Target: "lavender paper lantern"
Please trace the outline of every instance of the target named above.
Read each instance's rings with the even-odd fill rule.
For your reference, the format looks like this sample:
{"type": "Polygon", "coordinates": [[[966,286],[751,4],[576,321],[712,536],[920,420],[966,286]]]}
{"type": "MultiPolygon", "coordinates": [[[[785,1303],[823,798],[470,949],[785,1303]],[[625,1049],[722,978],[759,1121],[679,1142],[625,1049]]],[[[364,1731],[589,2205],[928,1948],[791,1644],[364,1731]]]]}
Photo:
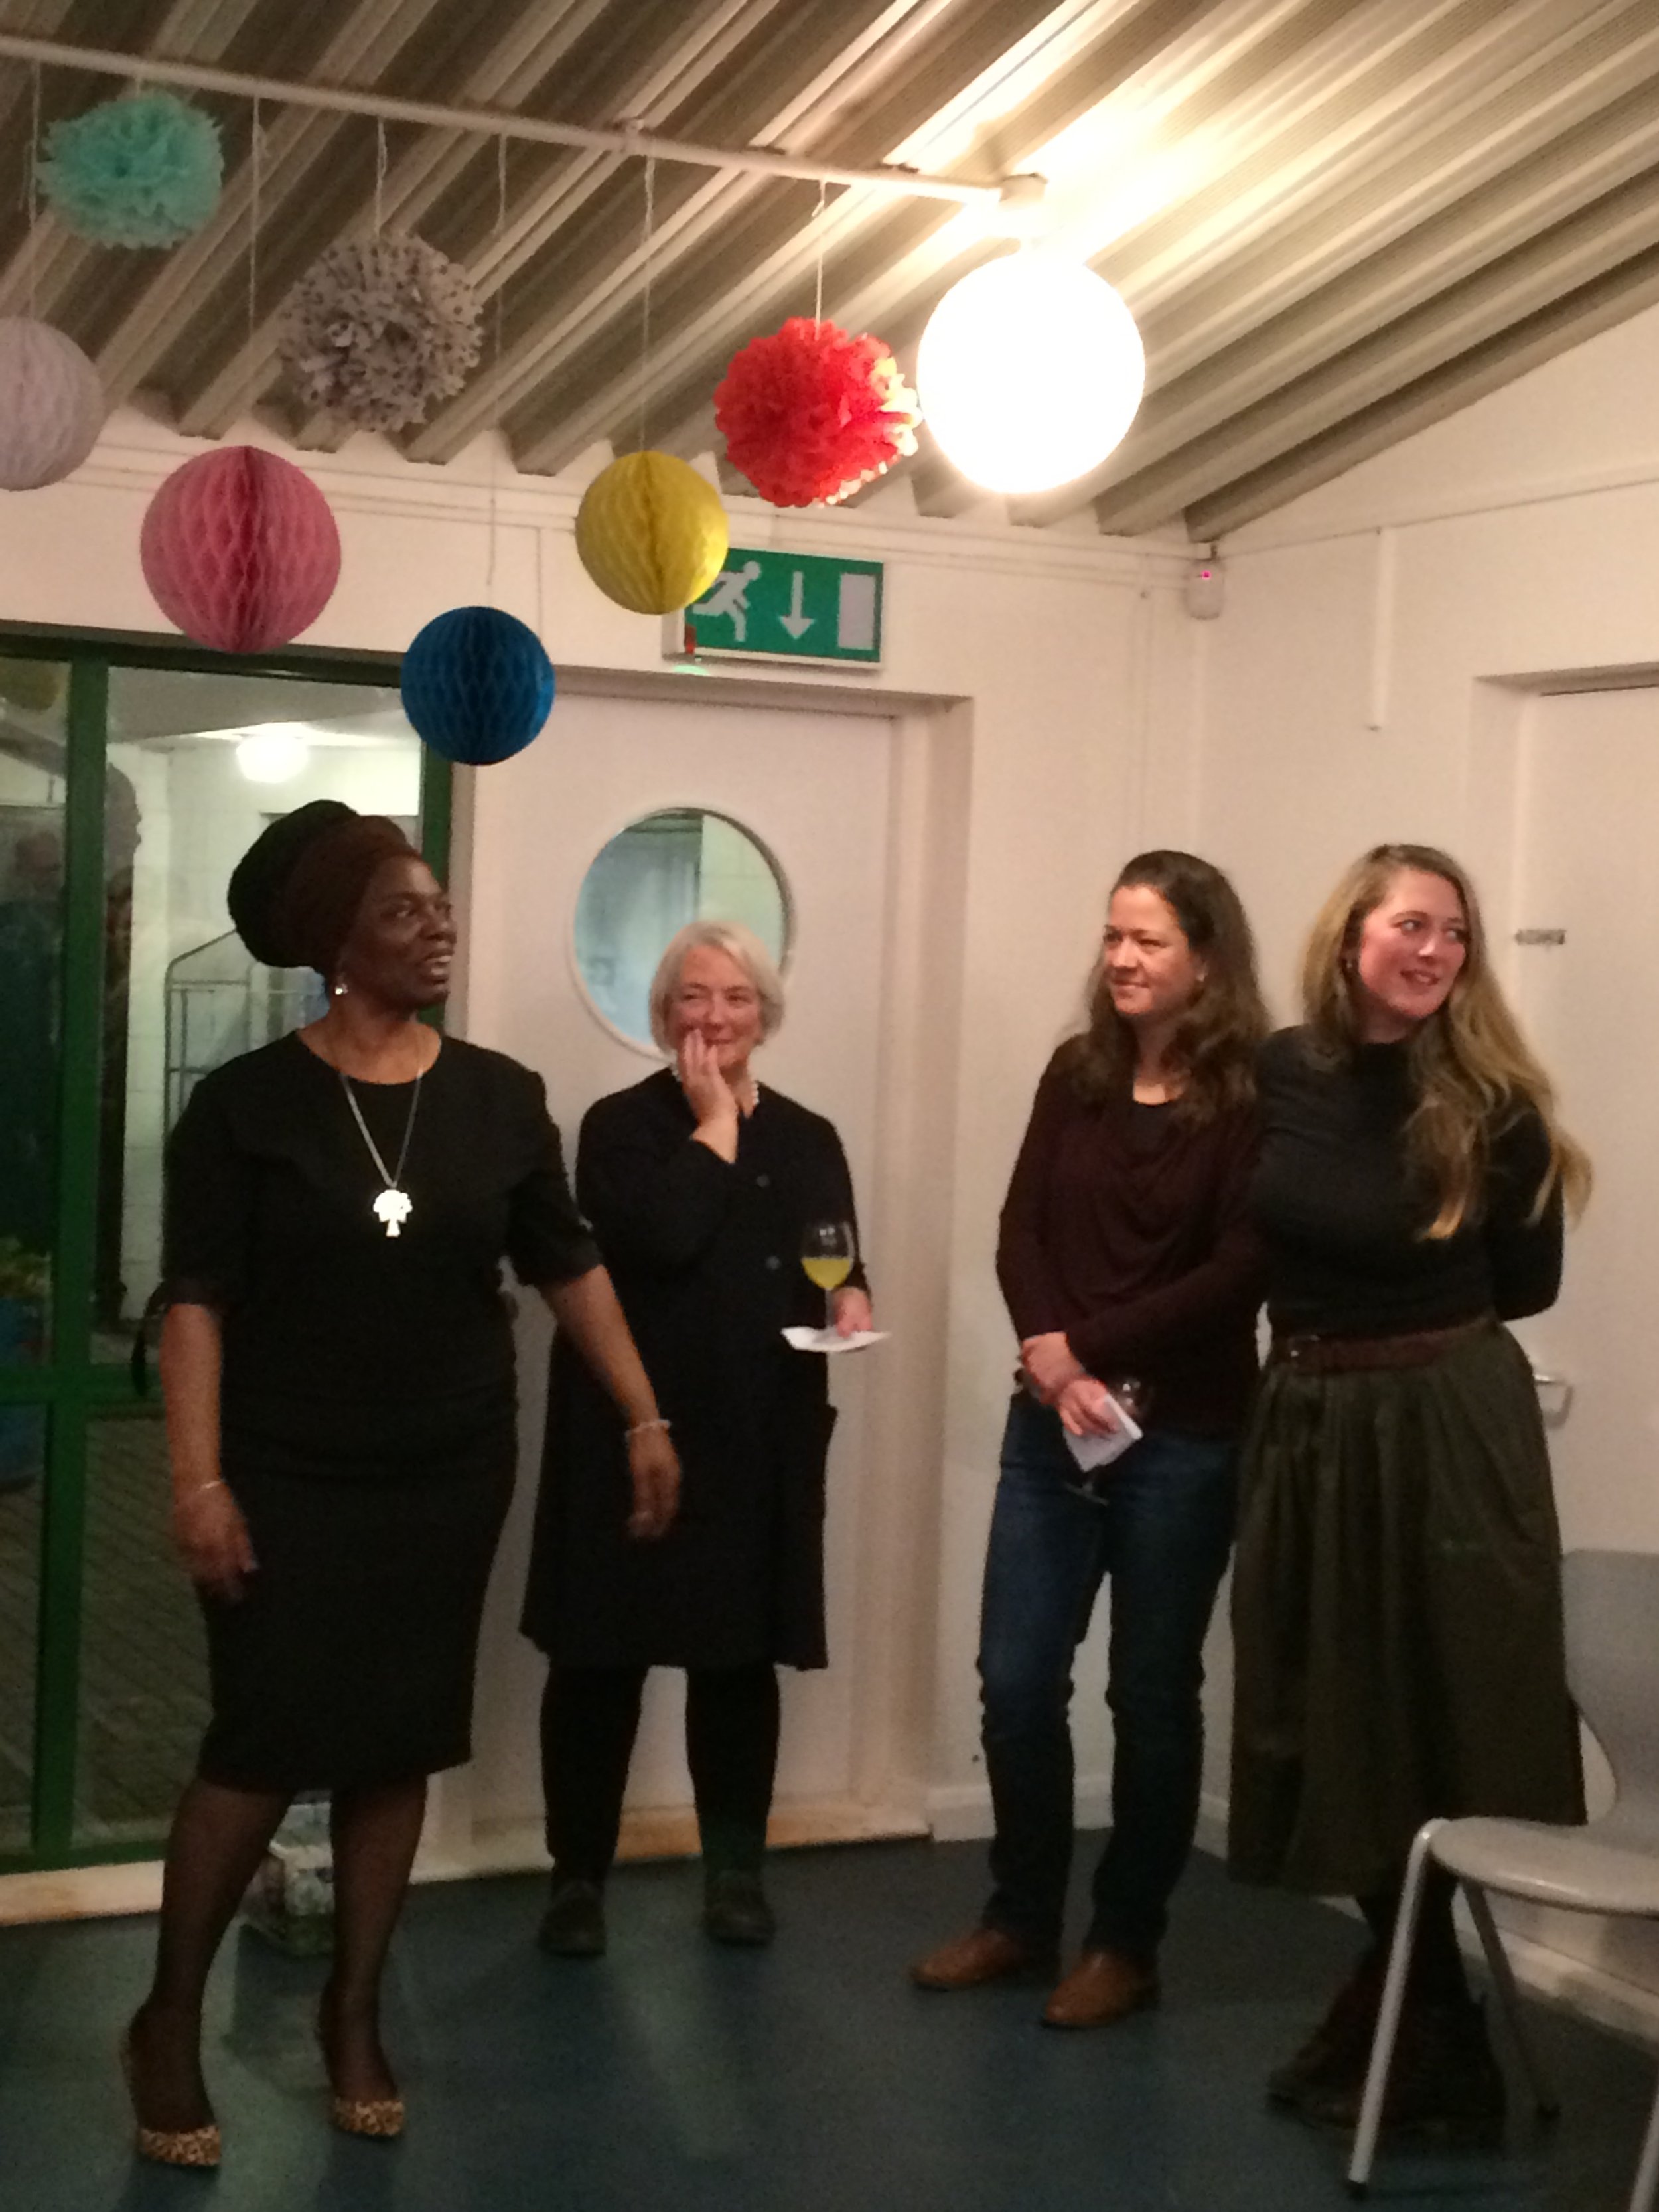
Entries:
{"type": "Polygon", "coordinates": [[[341,565],[338,531],[325,497],[300,468],[260,448],[234,445],[198,456],[173,471],[155,494],[143,518],[140,549],[144,576],[161,611],[194,641],[238,654],[265,651],[289,642],[316,620],[333,592],[341,565]]]}
{"type": "Polygon", "coordinates": [[[453,763],[476,766],[495,764],[522,750],[537,736],[550,713],[556,685],[552,663],[534,632],[515,617],[490,606],[470,605],[450,610],[425,624],[404,656],[400,682],[404,708],[411,724],[427,744],[453,763]]]}
{"type": "Polygon", "coordinates": [[[32,317],[0,317],[0,487],[15,490],[36,489],[61,480],[84,461],[96,441],[106,412],[105,397],[94,366],[79,345],[57,329],[32,317]]]}

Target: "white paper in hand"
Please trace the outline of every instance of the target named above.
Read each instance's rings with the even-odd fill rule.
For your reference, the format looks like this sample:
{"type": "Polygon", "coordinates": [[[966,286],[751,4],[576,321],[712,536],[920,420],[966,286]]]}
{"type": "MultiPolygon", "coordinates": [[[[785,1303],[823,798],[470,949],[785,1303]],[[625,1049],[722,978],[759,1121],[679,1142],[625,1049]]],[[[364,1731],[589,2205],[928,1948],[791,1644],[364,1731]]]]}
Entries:
{"type": "Polygon", "coordinates": [[[784,1328],[781,1333],[792,1347],[799,1352],[834,1354],[862,1349],[884,1340],[890,1333],[884,1331],[860,1331],[844,1335],[833,1327],[816,1329],[809,1327],[796,1326],[784,1328]]]}
{"type": "Polygon", "coordinates": [[[1141,1429],[1115,1398],[1108,1394],[1108,1405],[1121,1426],[1109,1434],[1073,1435],[1069,1430],[1065,1431],[1066,1443],[1080,1469],[1086,1473],[1111,1463],[1124,1454],[1144,1434],[1141,1429]]]}

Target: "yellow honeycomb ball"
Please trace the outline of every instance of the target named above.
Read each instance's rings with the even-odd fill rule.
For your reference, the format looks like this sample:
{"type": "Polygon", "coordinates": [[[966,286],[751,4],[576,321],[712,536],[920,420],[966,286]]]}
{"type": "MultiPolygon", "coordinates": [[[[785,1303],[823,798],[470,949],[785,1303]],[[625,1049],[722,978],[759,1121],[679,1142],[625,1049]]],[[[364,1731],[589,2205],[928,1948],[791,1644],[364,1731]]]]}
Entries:
{"type": "Polygon", "coordinates": [[[687,607],[699,599],[720,573],[730,544],[726,517],[717,494],[690,465],[667,453],[649,450],[621,457],[608,465],[588,488],[579,509],[575,529],[577,550],[588,575],[608,598],[635,612],[661,614],[687,607]]]}

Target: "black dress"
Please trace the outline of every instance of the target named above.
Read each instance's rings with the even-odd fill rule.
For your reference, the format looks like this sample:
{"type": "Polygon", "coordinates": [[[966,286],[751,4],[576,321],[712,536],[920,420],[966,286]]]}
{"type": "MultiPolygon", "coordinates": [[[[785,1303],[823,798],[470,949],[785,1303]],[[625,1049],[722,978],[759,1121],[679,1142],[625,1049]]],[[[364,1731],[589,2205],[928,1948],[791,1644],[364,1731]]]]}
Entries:
{"type": "MultiPolygon", "coordinates": [[[[213,1707],[199,1771],[227,1786],[290,1791],[401,1780],[468,1759],[476,1646],[483,1594],[512,1482],[516,1437],[513,1338],[499,1271],[504,1256],[525,1283],[546,1285],[586,1273],[599,1259],[571,1200],[539,1078],[506,1057],[448,1038],[421,1084],[402,1181],[414,1211],[394,1238],[371,1212],[382,1184],[335,1072],[296,1037],[287,1037],[204,1077],[168,1142],[164,1298],[213,1307],[222,1322],[222,1473],[245,1514],[258,1567],[235,1604],[204,1598],[213,1707]]],[[[416,1086],[357,1084],[352,1089],[383,1158],[396,1164],[416,1086]]]]}
{"type": "Polygon", "coordinates": [[[1403,1129],[1415,1102],[1405,1046],[1364,1046],[1328,1066],[1291,1030],[1264,1048],[1260,1089],[1266,1129],[1253,1206],[1269,1251],[1269,1310],[1277,1337],[1380,1338],[1468,1327],[1422,1365],[1316,1373],[1281,1358],[1269,1364],[1245,1445],[1233,1593],[1235,1686],[1230,1858],[1239,1877],[1328,1894],[1377,1895],[1396,1881],[1414,1832],[1428,1818],[1474,1814],[1569,1822],[1583,1818],[1577,1727],[1565,1681],[1558,1531],[1547,1445],[1528,1361],[1502,1322],[1544,1310],[1559,1288],[1563,1227],[1559,1190],[1534,1218],[1549,1157],[1547,1133],[1529,1103],[1494,1118],[1486,1179],[1473,1217],[1449,1239],[1424,1238],[1435,1204],[1409,1164],[1403,1129]]]}
{"type": "Polygon", "coordinates": [[[811,1219],[854,1219],[853,1194],[842,1147],[830,1122],[768,1088],[741,1127],[734,1164],[692,1139],[696,1121],[672,1071],[597,1102],[583,1121],[575,1182],[681,1457],[684,1487],[677,1522],[660,1541],[631,1541],[626,1532],[630,1489],[621,1418],[562,1340],[554,1344],[546,1446],[523,1626],[557,1667],[729,1668],[770,1660],[807,1669],[826,1665],[823,1572],[825,1462],[831,1426],[824,1357],[791,1351],[779,1334],[786,1324],[822,1325],[824,1303],[799,1266],[800,1235],[811,1219]]]}

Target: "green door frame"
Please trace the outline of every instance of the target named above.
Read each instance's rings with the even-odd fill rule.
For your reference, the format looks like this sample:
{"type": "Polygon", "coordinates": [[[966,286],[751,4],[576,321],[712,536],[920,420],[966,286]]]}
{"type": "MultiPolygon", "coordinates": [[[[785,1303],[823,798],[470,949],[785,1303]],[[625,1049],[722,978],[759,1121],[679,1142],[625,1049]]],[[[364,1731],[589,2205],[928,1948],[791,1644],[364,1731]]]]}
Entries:
{"type": "MultiPolygon", "coordinates": [[[[0,1853],[0,1874],[155,1857],[161,1839],[119,1844],[75,1842],[88,1448],[93,1419],[159,1418],[157,1407],[137,1397],[126,1364],[94,1358],[93,1309],[97,1222],[105,909],[105,793],[110,672],[117,667],[287,678],[397,688],[401,666],[398,656],[299,647],[243,659],[150,635],[0,623],[0,656],[68,664],[64,902],[56,1199],[49,1358],[37,1367],[0,1368],[0,1405],[40,1406],[47,1413],[44,1508],[39,1576],[31,1847],[25,1852],[0,1853]]],[[[422,751],[421,796],[422,848],[439,874],[448,867],[453,780],[449,764],[428,749],[422,751]]]]}

